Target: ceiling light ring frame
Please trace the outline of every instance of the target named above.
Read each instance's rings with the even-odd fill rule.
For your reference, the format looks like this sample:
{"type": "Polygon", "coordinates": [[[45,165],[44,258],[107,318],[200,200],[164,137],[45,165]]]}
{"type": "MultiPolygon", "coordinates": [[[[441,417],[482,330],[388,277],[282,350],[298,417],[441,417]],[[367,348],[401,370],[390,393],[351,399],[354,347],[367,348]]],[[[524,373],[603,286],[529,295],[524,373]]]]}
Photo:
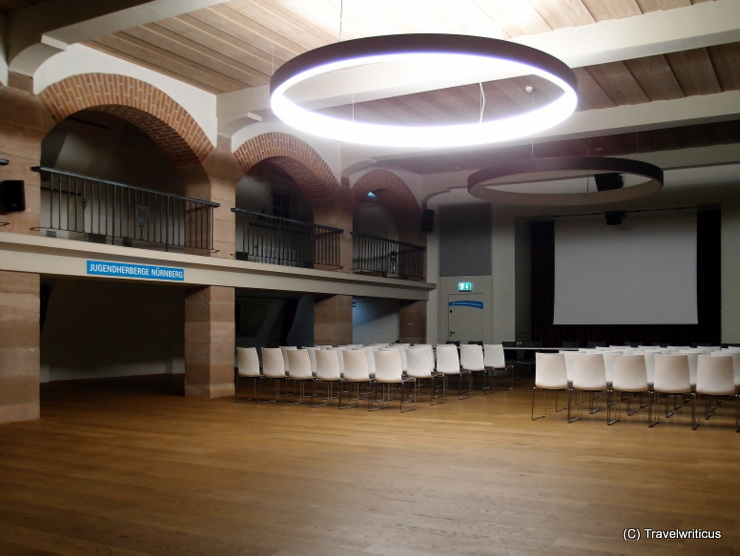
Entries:
{"type": "Polygon", "coordinates": [[[572,69],[556,57],[525,45],[486,37],[451,34],[420,33],[376,36],[339,42],[308,51],[288,61],[275,71],[270,83],[270,98],[273,111],[285,123],[308,133],[344,141],[382,146],[411,147],[453,147],[485,144],[523,137],[557,125],[575,111],[577,103],[577,77],[572,69]],[[301,107],[286,96],[290,88],[311,78],[344,68],[343,64],[401,56],[435,54],[484,58],[523,66],[559,87],[564,92],[560,97],[546,105],[511,117],[466,124],[403,126],[388,126],[350,121],[323,115],[301,107]],[[507,124],[508,134],[503,131],[507,124]]]}
{"type": "Polygon", "coordinates": [[[662,169],[652,164],[639,160],[611,157],[550,157],[523,159],[506,162],[478,170],[468,177],[468,192],[478,199],[505,204],[532,206],[583,206],[628,201],[654,193],[663,187],[664,177],[662,169]],[[612,190],[581,193],[526,193],[498,190],[496,186],[511,185],[511,178],[523,175],[547,174],[549,172],[584,172],[583,177],[592,176],[598,173],[612,173],[627,174],[646,178],[645,182],[612,190]]]}

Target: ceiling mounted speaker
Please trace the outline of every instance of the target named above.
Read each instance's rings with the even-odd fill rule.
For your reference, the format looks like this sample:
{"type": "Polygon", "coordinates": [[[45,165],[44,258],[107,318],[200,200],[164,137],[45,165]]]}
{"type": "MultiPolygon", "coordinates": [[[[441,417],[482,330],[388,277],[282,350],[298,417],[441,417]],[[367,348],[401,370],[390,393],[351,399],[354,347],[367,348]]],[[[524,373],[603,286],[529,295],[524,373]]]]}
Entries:
{"type": "Polygon", "coordinates": [[[430,209],[425,209],[422,214],[422,232],[432,232],[434,227],[434,211],[430,209]]]}
{"type": "Polygon", "coordinates": [[[623,181],[622,176],[618,173],[604,173],[598,174],[597,172],[594,177],[598,192],[599,191],[609,191],[619,189],[623,187],[623,181]]]}
{"type": "Polygon", "coordinates": [[[626,215],[625,211],[609,211],[605,213],[606,224],[612,226],[621,225],[626,215]]]}

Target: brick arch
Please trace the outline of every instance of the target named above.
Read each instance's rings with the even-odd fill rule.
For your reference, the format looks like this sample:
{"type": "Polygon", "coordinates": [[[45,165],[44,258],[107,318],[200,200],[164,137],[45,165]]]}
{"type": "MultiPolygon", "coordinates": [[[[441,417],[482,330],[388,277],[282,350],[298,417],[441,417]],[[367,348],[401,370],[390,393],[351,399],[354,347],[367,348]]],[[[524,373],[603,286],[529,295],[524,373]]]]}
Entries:
{"type": "Polygon", "coordinates": [[[42,104],[57,123],[73,113],[86,109],[94,109],[107,112],[127,121],[149,135],[176,166],[202,162],[215,148],[205,133],[190,114],[170,96],[149,84],[131,77],[113,74],[89,73],[70,77],[49,86],[38,95],[42,104]]]}
{"type": "Polygon", "coordinates": [[[396,222],[400,224],[409,220],[419,218],[421,214],[421,209],[409,187],[403,180],[391,171],[381,169],[377,169],[369,172],[361,177],[352,188],[352,192],[355,203],[360,204],[366,197],[369,192],[373,192],[381,203],[389,210],[396,222]]]}
{"type": "Polygon", "coordinates": [[[297,137],[284,133],[275,132],[262,134],[247,141],[238,148],[234,154],[245,173],[260,162],[268,160],[287,173],[292,178],[303,193],[308,201],[331,198],[340,186],[329,166],[312,147],[297,137]]]}

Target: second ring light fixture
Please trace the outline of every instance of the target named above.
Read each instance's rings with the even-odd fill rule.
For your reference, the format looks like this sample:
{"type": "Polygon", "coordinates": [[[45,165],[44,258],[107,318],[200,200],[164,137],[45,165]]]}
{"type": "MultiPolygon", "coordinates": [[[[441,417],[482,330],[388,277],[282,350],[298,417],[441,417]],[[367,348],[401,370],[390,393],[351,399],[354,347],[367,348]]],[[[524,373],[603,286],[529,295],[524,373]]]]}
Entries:
{"type": "Polygon", "coordinates": [[[530,136],[554,126],[568,118],[575,110],[577,103],[577,79],[574,72],[562,61],[546,53],[524,45],[486,37],[446,34],[401,34],[348,40],[311,50],[288,61],[275,72],[270,83],[271,107],[276,116],[289,125],[306,133],[350,143],[392,147],[421,148],[444,148],[482,145],[530,136]],[[450,76],[460,85],[480,84],[481,95],[478,117],[473,121],[446,124],[424,123],[417,124],[376,123],[355,118],[354,105],[358,102],[448,87],[450,76]],[[526,75],[539,77],[558,89],[561,93],[545,105],[508,116],[485,119],[483,82],[526,75]],[[336,105],[349,105],[351,113],[348,117],[338,117],[322,110],[336,105]]]}

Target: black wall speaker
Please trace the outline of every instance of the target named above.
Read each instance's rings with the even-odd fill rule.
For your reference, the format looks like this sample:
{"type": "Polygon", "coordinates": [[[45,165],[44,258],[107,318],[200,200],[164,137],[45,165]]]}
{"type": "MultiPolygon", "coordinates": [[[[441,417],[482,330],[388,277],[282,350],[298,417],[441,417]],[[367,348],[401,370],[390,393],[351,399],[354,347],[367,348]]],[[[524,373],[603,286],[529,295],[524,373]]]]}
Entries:
{"type": "Polygon", "coordinates": [[[4,180],[0,185],[0,199],[4,213],[23,211],[26,209],[24,180],[4,180]]]}
{"type": "Polygon", "coordinates": [[[625,218],[626,214],[624,211],[606,211],[605,214],[606,225],[621,225],[624,218],[625,218]]]}
{"type": "Polygon", "coordinates": [[[434,225],[434,211],[430,209],[425,209],[422,214],[422,232],[432,232],[434,225]]]}
{"type": "Polygon", "coordinates": [[[623,187],[623,183],[622,176],[618,173],[602,173],[600,174],[595,174],[594,176],[598,192],[599,191],[606,191],[619,189],[623,187]]]}

